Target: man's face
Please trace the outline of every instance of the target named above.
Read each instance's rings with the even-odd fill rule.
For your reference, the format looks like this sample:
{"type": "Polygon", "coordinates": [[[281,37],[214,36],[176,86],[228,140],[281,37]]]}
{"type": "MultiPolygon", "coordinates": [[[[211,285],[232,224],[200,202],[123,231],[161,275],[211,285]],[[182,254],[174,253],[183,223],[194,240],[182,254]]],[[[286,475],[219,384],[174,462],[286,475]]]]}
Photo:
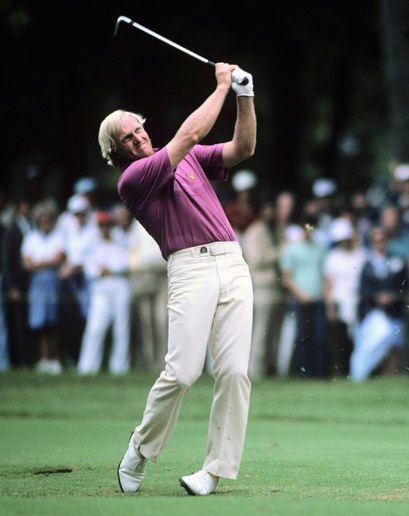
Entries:
{"type": "Polygon", "coordinates": [[[46,234],[50,233],[53,228],[54,224],[54,220],[51,214],[45,212],[38,216],[38,217],[36,221],[38,226],[40,230],[46,234]]]}
{"type": "Polygon", "coordinates": [[[374,229],[371,236],[371,242],[373,247],[378,253],[382,254],[386,254],[387,248],[387,240],[385,235],[384,232],[376,229],[374,229]]]}
{"type": "Polygon", "coordinates": [[[155,154],[149,136],[140,123],[134,118],[125,114],[122,120],[122,125],[117,137],[117,149],[119,161],[126,164],[142,158],[155,154]]]}
{"type": "Polygon", "coordinates": [[[87,213],[85,212],[77,212],[74,214],[78,222],[81,227],[85,226],[87,219],[87,213]]]}
{"type": "Polygon", "coordinates": [[[392,231],[396,230],[399,226],[399,211],[394,207],[389,207],[391,208],[386,208],[382,211],[381,216],[381,223],[383,227],[387,230],[392,231]]]}
{"type": "Polygon", "coordinates": [[[108,222],[102,222],[98,224],[103,238],[108,240],[110,237],[112,227],[112,223],[108,222]]]}

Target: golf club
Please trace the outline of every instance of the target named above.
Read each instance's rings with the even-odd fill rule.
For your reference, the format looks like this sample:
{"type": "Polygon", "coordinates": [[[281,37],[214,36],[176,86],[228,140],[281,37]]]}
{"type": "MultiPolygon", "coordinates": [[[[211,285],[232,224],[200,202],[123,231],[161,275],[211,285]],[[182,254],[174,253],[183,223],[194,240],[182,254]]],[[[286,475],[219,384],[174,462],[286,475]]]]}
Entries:
{"type": "MultiPolygon", "coordinates": [[[[125,16],[119,16],[117,20],[115,25],[114,36],[116,36],[118,32],[121,22],[126,23],[137,29],[142,31],[177,49],[206,64],[213,66],[215,66],[215,63],[197,54],[174,42],[149,29],[125,16]]],[[[248,83],[248,79],[246,77],[242,77],[241,73],[237,73],[236,78],[234,75],[234,72],[241,69],[237,69],[232,73],[232,80],[237,83],[242,85],[246,85],[248,83]]]]}

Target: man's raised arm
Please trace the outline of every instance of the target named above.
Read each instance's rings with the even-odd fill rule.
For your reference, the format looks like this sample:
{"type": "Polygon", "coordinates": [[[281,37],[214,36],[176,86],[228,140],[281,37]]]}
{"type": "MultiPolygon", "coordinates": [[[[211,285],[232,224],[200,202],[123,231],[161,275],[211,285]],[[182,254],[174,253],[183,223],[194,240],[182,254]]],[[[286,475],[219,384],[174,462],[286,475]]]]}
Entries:
{"type": "Polygon", "coordinates": [[[253,80],[251,74],[245,73],[244,75],[248,80],[247,84],[243,85],[232,82],[232,89],[236,92],[237,102],[237,113],[233,137],[231,141],[226,143],[223,148],[223,162],[226,167],[230,167],[235,165],[250,157],[254,154],[256,143],[256,117],[254,103],[253,80]]]}
{"type": "Polygon", "coordinates": [[[215,91],[205,100],[203,104],[190,115],[183,123],[172,140],[166,146],[171,164],[174,169],[189,151],[207,135],[212,128],[219,115],[228,93],[232,84],[232,72],[238,66],[225,63],[217,63],[215,72],[217,83],[215,91]]]}

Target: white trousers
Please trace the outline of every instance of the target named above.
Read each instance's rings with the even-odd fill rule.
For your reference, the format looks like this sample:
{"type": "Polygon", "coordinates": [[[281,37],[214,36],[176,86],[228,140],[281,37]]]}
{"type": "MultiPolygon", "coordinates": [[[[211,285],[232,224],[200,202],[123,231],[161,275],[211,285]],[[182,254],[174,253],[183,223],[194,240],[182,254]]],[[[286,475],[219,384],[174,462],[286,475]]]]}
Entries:
{"type": "Polygon", "coordinates": [[[90,374],[97,373],[101,367],[104,353],[104,341],[108,330],[111,324],[113,325],[113,341],[108,366],[110,372],[118,374],[128,372],[130,365],[129,349],[130,345],[130,317],[132,292],[129,278],[110,276],[95,280],[91,286],[91,292],[90,307],[81,347],[80,355],[78,363],[78,372],[82,374],[90,374]]]}
{"type": "Polygon", "coordinates": [[[165,360],[165,368],[150,391],[142,421],[133,434],[134,444],[146,458],[154,460],[158,457],[177,422],[180,406],[184,395],[203,371],[208,341],[211,349],[215,382],[208,435],[208,447],[203,469],[215,475],[232,479],[237,477],[243,450],[251,388],[247,373],[251,341],[253,301],[252,283],[247,265],[242,256],[240,245],[236,242],[217,242],[211,244],[189,248],[172,254],[168,261],[168,282],[169,296],[168,307],[169,321],[168,350],[165,360]]]}
{"type": "Polygon", "coordinates": [[[297,327],[295,313],[293,310],[289,309],[284,316],[281,327],[278,345],[277,364],[277,375],[281,377],[287,377],[291,371],[291,363],[296,343],[297,331],[297,327]]]}
{"type": "Polygon", "coordinates": [[[400,349],[404,346],[405,338],[405,325],[403,320],[389,317],[382,311],[377,308],[368,313],[357,327],[354,344],[354,349],[350,358],[350,376],[352,381],[357,382],[363,381],[369,378],[371,374],[387,357],[394,348],[400,349]]]}

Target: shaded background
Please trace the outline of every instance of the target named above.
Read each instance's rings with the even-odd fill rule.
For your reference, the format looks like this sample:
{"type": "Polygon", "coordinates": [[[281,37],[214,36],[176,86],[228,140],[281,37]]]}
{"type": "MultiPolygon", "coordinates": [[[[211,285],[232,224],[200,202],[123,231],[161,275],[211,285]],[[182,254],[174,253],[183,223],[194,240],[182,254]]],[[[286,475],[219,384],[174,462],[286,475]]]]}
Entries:
{"type": "MultiPolygon", "coordinates": [[[[258,172],[266,196],[282,189],[294,190],[300,196],[309,194],[311,181],[320,176],[334,177],[345,194],[358,187],[365,188],[387,173],[392,159],[408,160],[409,94],[409,2],[401,0],[327,2],[281,2],[267,8],[258,3],[222,2],[173,2],[163,8],[163,2],[59,2],[50,8],[47,2],[2,0],[0,4],[0,25],[2,56],[1,106],[0,110],[3,146],[1,184],[11,195],[39,185],[63,204],[72,192],[72,185],[80,176],[95,176],[107,196],[114,195],[117,176],[101,159],[97,142],[98,127],[102,119],[114,109],[123,108],[138,111],[147,117],[146,127],[156,147],[166,144],[189,113],[207,97],[215,83],[212,68],[126,25],[122,25],[118,38],[112,36],[118,15],[125,15],[209,59],[236,63],[254,75],[258,124],[258,143],[256,155],[244,165],[258,172]]],[[[235,112],[235,99],[231,94],[220,117],[205,143],[227,140],[232,134],[235,112]]]]}

